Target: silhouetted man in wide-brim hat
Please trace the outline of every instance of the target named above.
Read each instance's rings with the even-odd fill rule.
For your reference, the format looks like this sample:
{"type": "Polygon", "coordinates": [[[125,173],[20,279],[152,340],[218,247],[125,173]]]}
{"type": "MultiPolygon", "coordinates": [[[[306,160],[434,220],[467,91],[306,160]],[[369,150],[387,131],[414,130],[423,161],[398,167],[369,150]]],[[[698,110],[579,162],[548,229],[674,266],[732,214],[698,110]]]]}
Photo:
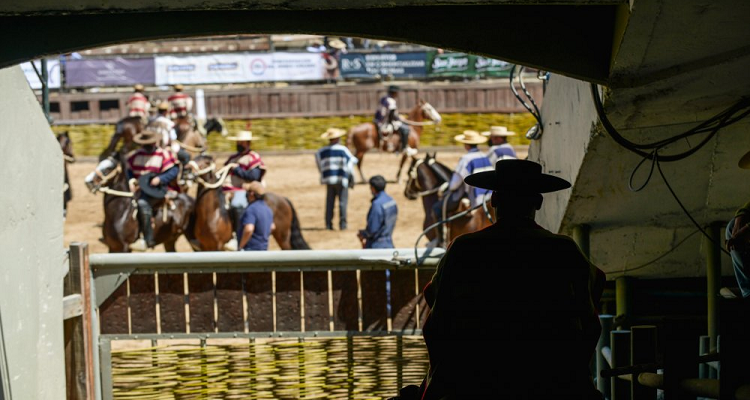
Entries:
{"type": "Polygon", "coordinates": [[[430,371],[418,393],[423,400],[484,398],[535,399],[587,399],[602,398],[596,390],[589,372],[589,364],[601,330],[595,306],[599,295],[590,293],[596,279],[601,283],[604,274],[589,262],[571,238],[550,232],[535,223],[535,212],[541,208],[544,194],[571,187],[565,179],[542,173],[541,164],[525,160],[500,160],[494,170],[476,173],[464,178],[467,184],[493,191],[492,202],[498,220],[493,226],[457,237],[442,258],[430,283],[426,286],[424,295],[431,309],[423,331],[430,359],[430,371]],[[542,364],[546,373],[538,370],[542,364]]]}

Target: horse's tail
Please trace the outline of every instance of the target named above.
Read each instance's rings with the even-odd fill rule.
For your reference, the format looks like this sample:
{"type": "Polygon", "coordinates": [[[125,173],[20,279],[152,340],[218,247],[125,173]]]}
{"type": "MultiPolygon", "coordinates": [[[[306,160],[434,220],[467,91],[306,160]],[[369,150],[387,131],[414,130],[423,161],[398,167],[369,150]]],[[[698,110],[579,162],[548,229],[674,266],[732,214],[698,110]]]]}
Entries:
{"type": "Polygon", "coordinates": [[[290,243],[293,250],[307,250],[311,249],[307,242],[305,240],[302,235],[300,224],[297,215],[296,211],[291,201],[287,198],[285,198],[291,209],[292,213],[291,232],[290,239],[290,243]]]}

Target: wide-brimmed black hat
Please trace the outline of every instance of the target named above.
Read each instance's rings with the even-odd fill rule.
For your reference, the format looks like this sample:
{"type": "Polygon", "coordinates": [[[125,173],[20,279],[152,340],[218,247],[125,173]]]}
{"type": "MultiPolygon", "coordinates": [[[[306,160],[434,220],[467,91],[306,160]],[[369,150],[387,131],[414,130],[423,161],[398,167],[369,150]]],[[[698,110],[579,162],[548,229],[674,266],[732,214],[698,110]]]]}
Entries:
{"type": "Polygon", "coordinates": [[[155,173],[147,173],[138,177],[138,182],[140,190],[148,196],[152,198],[162,199],[166,196],[167,190],[167,182],[162,182],[156,186],[151,186],[150,183],[151,179],[158,175],[155,173]]]}
{"type": "Polygon", "coordinates": [[[510,191],[526,193],[547,193],[562,190],[571,187],[570,182],[558,177],[542,173],[542,168],[540,164],[528,160],[506,159],[497,161],[494,171],[486,171],[477,173],[467,176],[464,180],[466,184],[476,187],[497,191],[507,192],[510,191]]]}

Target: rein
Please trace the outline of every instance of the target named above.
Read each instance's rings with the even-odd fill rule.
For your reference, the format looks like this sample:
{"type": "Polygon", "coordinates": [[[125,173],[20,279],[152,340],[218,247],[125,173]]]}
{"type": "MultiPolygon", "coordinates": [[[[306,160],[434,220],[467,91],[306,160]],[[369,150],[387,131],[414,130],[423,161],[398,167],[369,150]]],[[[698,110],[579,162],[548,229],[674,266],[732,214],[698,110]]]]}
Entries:
{"type": "Polygon", "coordinates": [[[118,163],[116,167],[106,175],[97,169],[95,169],[95,174],[101,178],[101,182],[99,184],[100,186],[104,185],[110,181],[111,179],[122,171],[121,165],[118,163]]]}
{"type": "Polygon", "coordinates": [[[65,154],[63,154],[63,157],[64,161],[71,163],[75,163],[76,161],[75,157],[65,154]]]}
{"type": "Polygon", "coordinates": [[[443,192],[448,188],[449,182],[447,181],[441,185],[432,189],[426,190],[422,190],[421,184],[417,178],[417,171],[420,165],[424,163],[424,159],[419,159],[415,164],[413,168],[409,171],[409,178],[406,184],[407,188],[411,186],[412,182],[414,182],[416,187],[421,191],[415,193],[416,196],[421,197],[427,196],[439,192],[443,192]]]}

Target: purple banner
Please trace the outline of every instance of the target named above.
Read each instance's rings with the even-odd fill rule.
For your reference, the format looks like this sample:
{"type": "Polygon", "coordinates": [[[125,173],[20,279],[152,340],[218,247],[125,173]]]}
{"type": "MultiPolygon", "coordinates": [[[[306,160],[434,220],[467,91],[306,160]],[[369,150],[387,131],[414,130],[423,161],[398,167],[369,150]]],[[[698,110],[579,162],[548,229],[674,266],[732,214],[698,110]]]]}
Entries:
{"type": "Polygon", "coordinates": [[[118,86],[126,86],[140,83],[145,85],[154,84],[155,80],[154,58],[147,58],[129,59],[117,57],[117,58],[108,59],[70,60],[66,62],[65,71],[65,87],[118,86]]]}

